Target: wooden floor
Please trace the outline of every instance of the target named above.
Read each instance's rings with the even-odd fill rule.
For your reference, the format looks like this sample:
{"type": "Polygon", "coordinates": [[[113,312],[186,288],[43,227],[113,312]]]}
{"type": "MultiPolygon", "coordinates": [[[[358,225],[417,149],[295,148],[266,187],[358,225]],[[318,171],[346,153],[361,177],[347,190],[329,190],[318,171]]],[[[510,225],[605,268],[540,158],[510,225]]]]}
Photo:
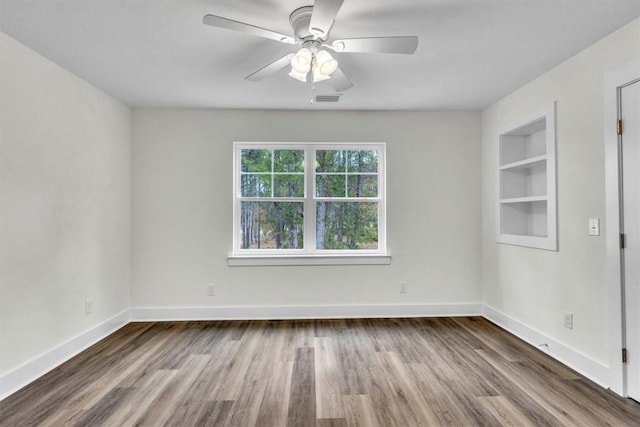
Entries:
{"type": "Polygon", "coordinates": [[[552,426],[561,425],[590,426],[640,426],[640,404],[615,396],[483,319],[479,318],[425,318],[415,319],[332,320],[132,323],[0,403],[0,426],[42,425],[111,426],[147,425],[152,426],[286,426],[476,426],[552,426]]]}

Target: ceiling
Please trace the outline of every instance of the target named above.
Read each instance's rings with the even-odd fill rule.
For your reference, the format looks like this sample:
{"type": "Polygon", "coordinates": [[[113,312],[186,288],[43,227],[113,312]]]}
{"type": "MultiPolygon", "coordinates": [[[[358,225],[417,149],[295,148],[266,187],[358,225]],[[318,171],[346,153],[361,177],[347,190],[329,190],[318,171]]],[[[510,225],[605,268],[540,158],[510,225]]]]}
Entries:
{"type": "Polygon", "coordinates": [[[415,55],[353,54],[335,53],[341,68],[354,84],[337,103],[310,103],[313,94],[336,94],[326,81],[315,86],[288,78],[286,69],[260,82],[246,81],[244,77],[278,58],[295,51],[297,47],[250,35],[203,25],[202,19],[205,14],[214,14],[287,34],[293,34],[287,17],[297,7],[312,4],[311,0],[0,0],[0,30],[130,106],[218,108],[318,109],[396,110],[402,109],[480,110],[526,83],[640,15],[640,0],[345,0],[331,32],[331,39],[375,36],[418,35],[420,42],[415,55]]]}

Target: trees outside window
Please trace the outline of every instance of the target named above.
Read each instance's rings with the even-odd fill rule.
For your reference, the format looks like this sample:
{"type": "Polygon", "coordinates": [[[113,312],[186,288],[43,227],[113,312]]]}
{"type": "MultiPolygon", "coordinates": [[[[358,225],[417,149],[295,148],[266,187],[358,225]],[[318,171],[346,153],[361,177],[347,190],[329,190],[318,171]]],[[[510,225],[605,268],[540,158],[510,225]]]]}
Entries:
{"type": "Polygon", "coordinates": [[[235,158],[234,211],[234,250],[236,254],[298,254],[305,255],[339,253],[384,253],[385,208],[384,203],[384,144],[301,144],[267,143],[236,143],[234,153],[235,158]]]}

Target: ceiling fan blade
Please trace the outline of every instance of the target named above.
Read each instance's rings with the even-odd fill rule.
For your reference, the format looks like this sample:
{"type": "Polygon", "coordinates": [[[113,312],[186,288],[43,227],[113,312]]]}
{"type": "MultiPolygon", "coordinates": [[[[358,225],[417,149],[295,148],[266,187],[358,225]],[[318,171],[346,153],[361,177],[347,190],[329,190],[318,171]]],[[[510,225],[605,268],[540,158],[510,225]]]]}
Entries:
{"type": "Polygon", "coordinates": [[[407,54],[413,54],[417,48],[418,44],[418,36],[398,36],[396,37],[380,37],[362,38],[344,39],[335,41],[330,45],[336,52],[361,53],[384,53],[407,54]]]}
{"type": "Polygon", "coordinates": [[[345,75],[339,67],[331,74],[331,78],[329,80],[330,83],[337,92],[343,92],[353,87],[353,83],[345,75]]]}
{"type": "Polygon", "coordinates": [[[259,81],[271,75],[290,64],[291,61],[295,54],[291,53],[263,67],[245,78],[247,80],[255,81],[259,81]]]}
{"type": "Polygon", "coordinates": [[[312,14],[309,26],[309,32],[325,40],[334,22],[336,16],[342,5],[344,0],[315,0],[312,14]]]}
{"type": "Polygon", "coordinates": [[[269,39],[270,39],[290,44],[295,44],[296,42],[294,38],[289,36],[266,29],[241,22],[209,14],[204,16],[203,21],[204,24],[212,26],[246,33],[269,39]]]}

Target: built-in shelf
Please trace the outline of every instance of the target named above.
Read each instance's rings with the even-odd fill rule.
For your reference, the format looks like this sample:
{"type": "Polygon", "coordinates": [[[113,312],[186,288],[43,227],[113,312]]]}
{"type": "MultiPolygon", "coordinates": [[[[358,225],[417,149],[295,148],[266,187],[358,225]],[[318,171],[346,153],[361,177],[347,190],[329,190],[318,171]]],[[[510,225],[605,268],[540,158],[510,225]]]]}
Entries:
{"type": "Polygon", "coordinates": [[[498,203],[497,216],[497,242],[557,251],[556,222],[555,142],[555,103],[543,112],[533,115],[499,135],[498,203]]]}
{"type": "Polygon", "coordinates": [[[547,156],[546,154],[526,159],[500,166],[500,170],[510,170],[512,171],[521,169],[534,168],[538,166],[546,164],[547,156]]]}
{"type": "Polygon", "coordinates": [[[547,201],[547,196],[530,196],[526,197],[521,197],[509,198],[501,199],[500,202],[502,204],[526,203],[531,202],[547,201]]]}

